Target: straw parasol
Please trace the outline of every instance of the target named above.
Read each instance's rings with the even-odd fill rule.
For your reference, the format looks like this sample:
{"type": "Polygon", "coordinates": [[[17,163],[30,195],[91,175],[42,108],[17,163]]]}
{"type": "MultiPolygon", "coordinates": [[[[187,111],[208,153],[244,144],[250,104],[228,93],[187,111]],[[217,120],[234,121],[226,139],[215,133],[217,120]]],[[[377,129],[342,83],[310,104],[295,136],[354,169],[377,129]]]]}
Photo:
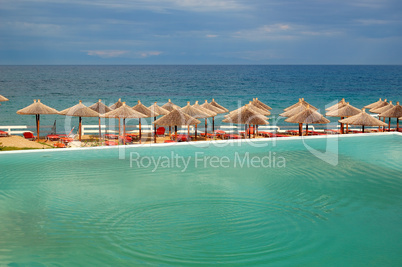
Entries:
{"type": "MultiPolygon", "coordinates": [[[[119,98],[117,102],[111,105],[110,108],[113,110],[118,108],[122,106],[123,104],[123,102],[121,102],[121,98],[119,98]]],[[[118,125],[119,129],[119,134],[120,136],[121,128],[120,118],[118,119],[119,127],[118,125]]]]}
{"type": "Polygon", "coordinates": [[[79,100],[79,104],[76,105],[59,112],[60,115],[79,117],[79,141],[81,141],[82,131],[82,117],[99,117],[99,114],[95,111],[84,105],[81,100],[79,100]]]}
{"type": "MultiPolygon", "coordinates": [[[[156,114],[152,112],[149,108],[142,104],[140,100],[138,100],[138,104],[133,107],[134,110],[143,114],[146,115],[146,118],[149,118],[155,115],[157,116],[160,114],[158,113],[156,114]]],[[[141,144],[141,136],[142,138],[141,131],[141,118],[139,118],[139,139],[141,144]]]]}
{"type": "Polygon", "coordinates": [[[387,101],[387,99],[383,100],[382,101],[380,97],[379,100],[375,102],[368,105],[364,106],[364,108],[369,109],[376,108],[381,104],[387,101]]]}
{"type": "Polygon", "coordinates": [[[105,114],[101,115],[101,117],[108,118],[122,118],[123,120],[123,144],[125,144],[126,135],[125,124],[125,119],[128,118],[146,118],[147,116],[140,112],[136,111],[129,106],[127,106],[125,102],[122,102],[122,106],[105,114]]]}
{"type": "MultiPolygon", "coordinates": [[[[262,115],[267,116],[271,115],[270,111],[266,110],[267,109],[262,109],[258,107],[251,101],[249,101],[248,108],[251,109],[257,113],[261,114],[262,115]]],[[[240,109],[244,107],[244,106],[232,111],[227,115],[224,116],[227,117],[231,115],[229,114],[237,113],[240,109]]]]}
{"type": "Polygon", "coordinates": [[[253,97],[253,104],[258,105],[256,106],[260,106],[264,109],[268,110],[272,110],[272,108],[259,100],[257,99],[259,98],[255,98],[255,100],[253,97]]]}
{"type": "Polygon", "coordinates": [[[325,109],[326,111],[330,111],[341,108],[342,107],[346,104],[346,102],[344,98],[341,98],[343,99],[334,105],[325,109]]]}
{"type": "Polygon", "coordinates": [[[163,108],[169,111],[170,112],[174,110],[172,109],[180,109],[181,107],[177,105],[172,102],[171,103],[171,99],[168,99],[168,102],[163,105],[162,108],[163,108]]]}
{"type": "Polygon", "coordinates": [[[385,127],[387,124],[377,119],[365,112],[365,111],[364,107],[361,112],[361,113],[358,114],[342,120],[339,120],[340,123],[344,123],[354,125],[361,125],[362,127],[362,132],[364,132],[364,126],[381,126],[385,127]]]}
{"type": "MultiPolygon", "coordinates": [[[[397,118],[397,129],[399,129],[399,120],[402,115],[402,106],[401,106],[398,101],[397,104],[393,107],[384,112],[379,114],[380,117],[387,117],[390,119],[391,118],[397,118]]],[[[389,120],[388,129],[389,131],[390,129],[390,120],[389,120]]]]}
{"type": "Polygon", "coordinates": [[[45,105],[38,100],[39,101],[34,100],[34,103],[22,109],[17,111],[17,114],[24,115],[36,115],[36,124],[37,138],[37,142],[39,142],[40,122],[40,115],[44,114],[42,115],[58,114],[58,111],[55,109],[45,105]]]}
{"type": "MultiPolygon", "coordinates": [[[[370,109],[369,111],[373,113],[377,113],[378,114],[383,113],[395,106],[391,103],[393,102],[391,101],[387,102],[383,102],[385,103],[379,105],[378,107],[370,109]]],[[[383,122],[385,122],[385,117],[383,117],[383,122]]],[[[390,119],[389,117],[389,125],[390,123],[391,117],[390,119]]],[[[381,117],[382,116],[379,116],[379,120],[381,117]]],[[[385,130],[385,129],[386,128],[382,129],[385,130]]]]}
{"type": "MultiPolygon", "coordinates": [[[[361,110],[349,104],[349,102],[346,102],[344,106],[338,109],[335,109],[330,111],[326,113],[326,116],[335,117],[341,117],[341,120],[345,118],[343,117],[350,117],[358,114],[361,113],[361,110]]],[[[341,134],[345,133],[344,132],[344,125],[345,124],[341,123],[341,134]]]]}
{"type": "MultiPolygon", "coordinates": [[[[213,105],[206,100],[204,101],[206,102],[201,105],[200,106],[205,109],[212,111],[218,114],[221,114],[226,112],[226,111],[213,105]]],[[[205,133],[207,137],[207,121],[205,118],[205,133]]],[[[212,117],[213,123],[212,131],[214,132],[214,118],[215,116],[212,117]]]]}
{"type": "Polygon", "coordinates": [[[202,122],[186,114],[180,109],[173,109],[170,113],[164,116],[153,122],[154,124],[159,125],[172,127],[173,125],[175,128],[175,139],[177,142],[177,126],[180,125],[196,125],[202,122]]]}
{"type": "Polygon", "coordinates": [[[228,112],[230,111],[226,108],[220,105],[213,99],[212,100],[210,103],[212,105],[224,111],[224,112],[228,112]]]}
{"type": "MultiPolygon", "coordinates": [[[[100,114],[104,114],[111,111],[112,109],[107,106],[101,102],[101,99],[98,99],[100,100],[96,103],[88,107],[91,109],[95,111],[100,115],[100,114]]],[[[99,126],[99,142],[101,139],[101,120],[100,116],[98,116],[99,126]]]]}
{"type": "Polygon", "coordinates": [[[311,105],[307,102],[303,99],[305,98],[299,98],[299,101],[296,103],[284,109],[284,111],[287,111],[296,107],[300,105],[305,105],[305,106],[309,105],[310,109],[314,110],[318,110],[318,109],[311,105]]]}
{"type": "Polygon", "coordinates": [[[290,117],[295,115],[303,111],[308,107],[304,105],[299,105],[291,109],[280,114],[279,115],[283,117],[290,117]]]}
{"type": "MultiPolygon", "coordinates": [[[[230,114],[221,122],[236,124],[245,124],[245,129],[247,128],[246,124],[250,125],[252,124],[255,125],[266,125],[270,123],[267,120],[268,118],[255,111],[256,110],[251,107],[250,108],[250,104],[246,104],[246,105],[239,109],[237,111],[230,114]]],[[[251,132],[249,130],[249,138],[250,136],[251,132]]]]}
{"type": "Polygon", "coordinates": [[[122,106],[123,105],[123,101],[122,103],[121,98],[119,98],[117,102],[111,105],[110,108],[111,109],[113,110],[118,108],[122,106]]]}
{"type": "Polygon", "coordinates": [[[5,97],[1,95],[0,96],[0,102],[1,102],[9,101],[10,100],[5,97]]]}
{"type": "MultiPolygon", "coordinates": [[[[172,102],[171,103],[171,99],[168,99],[168,102],[163,105],[162,108],[163,108],[169,111],[170,112],[174,110],[175,109],[180,109],[181,107],[177,105],[172,102]]],[[[169,126],[169,137],[171,134],[171,126],[169,126]]]]}
{"type": "MultiPolygon", "coordinates": [[[[210,113],[201,109],[196,108],[190,105],[190,102],[188,101],[186,106],[180,109],[181,111],[190,116],[197,119],[200,118],[204,118],[213,117],[213,113],[210,113]]],[[[195,125],[195,140],[197,140],[197,125],[195,125]]],[[[188,135],[190,135],[189,131],[189,127],[188,130],[188,135]]]]}
{"type": "MultiPolygon", "coordinates": [[[[151,111],[153,117],[155,122],[157,116],[162,115],[166,115],[170,112],[169,111],[157,105],[157,102],[154,102],[154,104],[148,107],[151,111]],[[159,115],[156,115],[157,114],[159,115]]],[[[154,125],[154,141],[156,144],[156,125],[154,125]]]]}
{"type": "Polygon", "coordinates": [[[304,122],[306,125],[306,135],[308,135],[308,124],[326,124],[331,122],[327,119],[321,114],[307,105],[307,108],[303,111],[293,116],[288,118],[284,121],[294,123],[299,123],[299,135],[302,136],[302,126],[304,122]]]}

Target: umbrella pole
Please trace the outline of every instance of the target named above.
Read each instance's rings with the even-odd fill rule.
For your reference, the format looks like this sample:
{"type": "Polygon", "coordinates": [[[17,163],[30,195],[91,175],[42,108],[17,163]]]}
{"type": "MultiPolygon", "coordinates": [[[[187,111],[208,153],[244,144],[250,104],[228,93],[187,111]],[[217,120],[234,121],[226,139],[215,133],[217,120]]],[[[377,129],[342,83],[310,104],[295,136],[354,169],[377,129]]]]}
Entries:
{"type": "Polygon", "coordinates": [[[214,133],[214,117],[212,117],[212,133],[214,133]]]}
{"type": "Polygon", "coordinates": [[[82,117],[79,117],[79,141],[81,141],[82,129],[82,117]]]}
{"type": "Polygon", "coordinates": [[[391,117],[389,117],[388,127],[388,131],[390,131],[391,117]]]}
{"type": "Polygon", "coordinates": [[[399,118],[397,118],[397,127],[396,131],[399,131],[399,118]]]}
{"type": "Polygon", "coordinates": [[[169,139],[171,139],[171,126],[169,126],[169,139]]]}
{"type": "MultiPolygon", "coordinates": [[[[156,143],[156,124],[154,123],[154,143],[156,143]]],[[[155,122],[156,118],[155,116],[154,118],[154,122],[155,122]]]]}
{"type": "Polygon", "coordinates": [[[197,123],[195,126],[195,141],[197,141],[197,123]]]}
{"type": "Polygon", "coordinates": [[[362,125],[362,133],[364,133],[364,125],[362,125]]]}
{"type": "MultiPolygon", "coordinates": [[[[383,126],[383,132],[385,132],[385,126],[383,126]]],[[[383,122],[385,122],[385,117],[383,117],[383,122]]]]}
{"type": "Polygon", "coordinates": [[[251,132],[250,125],[249,123],[247,128],[249,129],[247,129],[248,133],[249,140],[251,137],[251,132]]]}
{"type": "Polygon", "coordinates": [[[348,133],[349,132],[348,125],[347,123],[346,125],[346,133],[348,133]]]}
{"type": "Polygon", "coordinates": [[[256,129],[254,137],[255,139],[257,135],[258,137],[258,125],[256,125],[256,129]]]}
{"type": "Polygon", "coordinates": [[[139,118],[139,143],[141,144],[142,135],[141,132],[141,118],[139,118]]]}
{"type": "Polygon", "coordinates": [[[299,123],[299,136],[302,136],[302,123],[299,123]]]}
{"type": "MultiPolygon", "coordinates": [[[[340,131],[341,129],[341,134],[344,134],[344,124],[342,123],[340,123],[341,128],[340,131]]],[[[345,117],[341,117],[341,120],[345,119],[343,118],[345,117]]]]}
{"type": "Polygon", "coordinates": [[[101,141],[101,119],[102,118],[98,117],[99,121],[99,144],[101,141]]]}
{"type": "Polygon", "coordinates": [[[190,125],[188,125],[188,135],[190,138],[190,125]]]}
{"type": "MultiPolygon", "coordinates": [[[[381,126],[379,126],[378,129],[379,132],[381,130],[381,126]]],[[[381,120],[381,117],[379,117],[379,120],[381,120]]]]}
{"type": "Polygon", "coordinates": [[[39,142],[39,138],[40,132],[39,134],[40,130],[40,116],[38,113],[37,118],[37,126],[36,124],[37,128],[37,142],[39,142]]]}
{"type": "Polygon", "coordinates": [[[177,143],[177,125],[175,125],[175,140],[177,143]]]}
{"type": "Polygon", "coordinates": [[[306,122],[306,136],[308,136],[308,124],[306,122]]]}
{"type": "Polygon", "coordinates": [[[119,128],[119,137],[121,134],[121,122],[120,118],[118,118],[119,128]]]}
{"type": "Polygon", "coordinates": [[[126,141],[126,131],[125,122],[125,118],[123,118],[123,145],[125,145],[126,141]]]}
{"type": "Polygon", "coordinates": [[[205,140],[207,140],[207,119],[205,119],[205,140]]]}

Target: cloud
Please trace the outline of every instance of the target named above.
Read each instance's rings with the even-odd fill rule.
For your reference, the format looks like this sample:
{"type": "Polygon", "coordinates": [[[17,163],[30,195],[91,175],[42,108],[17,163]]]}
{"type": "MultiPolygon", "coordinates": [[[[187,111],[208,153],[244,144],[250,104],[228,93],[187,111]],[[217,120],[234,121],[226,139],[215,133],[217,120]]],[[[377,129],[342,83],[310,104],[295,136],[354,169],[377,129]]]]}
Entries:
{"type": "Polygon", "coordinates": [[[286,24],[273,24],[271,25],[264,25],[255,29],[244,30],[238,31],[234,33],[233,37],[242,39],[246,39],[250,41],[257,41],[269,39],[293,39],[293,36],[287,32],[291,32],[292,28],[290,25],[286,24]]]}
{"type": "Polygon", "coordinates": [[[111,58],[120,57],[120,56],[125,54],[129,52],[128,51],[120,50],[89,50],[87,51],[83,51],[85,52],[90,56],[97,56],[103,58],[111,58]]]}
{"type": "Polygon", "coordinates": [[[207,34],[206,37],[209,38],[215,38],[219,36],[217,35],[207,34]]]}
{"type": "Polygon", "coordinates": [[[138,55],[143,58],[146,58],[152,56],[158,56],[163,53],[159,51],[146,51],[144,52],[138,52],[138,55]]]}

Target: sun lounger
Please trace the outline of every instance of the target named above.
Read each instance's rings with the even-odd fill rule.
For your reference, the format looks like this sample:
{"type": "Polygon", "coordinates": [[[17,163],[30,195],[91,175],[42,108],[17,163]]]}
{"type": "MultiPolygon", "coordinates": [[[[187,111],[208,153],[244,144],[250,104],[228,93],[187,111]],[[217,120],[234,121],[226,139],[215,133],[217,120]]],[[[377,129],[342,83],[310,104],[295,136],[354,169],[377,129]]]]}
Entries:
{"type": "Polygon", "coordinates": [[[10,135],[6,132],[4,131],[3,131],[0,130],[0,137],[6,137],[10,135]]]}
{"type": "MultiPolygon", "coordinates": [[[[191,140],[191,137],[187,135],[183,134],[178,134],[177,137],[177,142],[186,142],[191,140]]],[[[175,140],[175,135],[172,135],[172,140],[175,140]]]]}
{"type": "Polygon", "coordinates": [[[224,139],[242,139],[243,137],[241,135],[231,134],[225,134],[224,137],[224,139]]]}
{"type": "Polygon", "coordinates": [[[24,132],[23,135],[25,139],[31,140],[31,141],[36,139],[32,132],[24,132]]]}
{"type": "Polygon", "coordinates": [[[62,143],[55,143],[54,146],[56,148],[66,148],[66,144],[62,143]]]}
{"type": "Polygon", "coordinates": [[[117,146],[118,144],[118,142],[116,141],[107,140],[106,142],[105,140],[105,145],[108,146],[117,146]]]}
{"type": "Polygon", "coordinates": [[[47,134],[46,139],[52,141],[56,141],[60,140],[61,137],[58,135],[50,135],[52,134],[48,135],[47,134]]]}
{"type": "Polygon", "coordinates": [[[112,134],[105,134],[104,137],[106,139],[118,139],[118,135],[112,134]]]}

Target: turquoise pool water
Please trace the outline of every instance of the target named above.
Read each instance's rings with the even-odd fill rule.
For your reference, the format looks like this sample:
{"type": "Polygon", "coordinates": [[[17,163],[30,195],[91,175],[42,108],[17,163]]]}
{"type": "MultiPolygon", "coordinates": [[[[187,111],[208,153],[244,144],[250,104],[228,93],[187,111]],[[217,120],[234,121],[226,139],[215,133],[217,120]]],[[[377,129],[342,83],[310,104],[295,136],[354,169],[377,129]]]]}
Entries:
{"type": "Polygon", "coordinates": [[[303,266],[400,266],[402,262],[402,164],[402,135],[373,135],[357,137],[344,137],[337,139],[315,138],[302,141],[298,139],[244,143],[230,143],[196,147],[191,145],[126,148],[124,152],[116,148],[72,151],[64,150],[27,153],[0,153],[0,266],[76,266],[173,265],[202,265],[221,264],[229,266],[269,265],[278,266],[298,265],[303,266]]]}

